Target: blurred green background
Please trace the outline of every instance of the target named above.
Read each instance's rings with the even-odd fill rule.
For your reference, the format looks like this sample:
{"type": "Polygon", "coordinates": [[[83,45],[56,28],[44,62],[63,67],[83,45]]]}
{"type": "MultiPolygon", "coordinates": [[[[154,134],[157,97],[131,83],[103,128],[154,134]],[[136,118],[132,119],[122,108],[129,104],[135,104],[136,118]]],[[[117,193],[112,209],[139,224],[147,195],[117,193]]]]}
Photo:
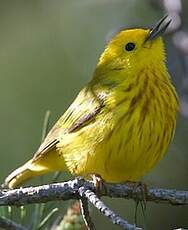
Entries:
{"type": "MultiPolygon", "coordinates": [[[[44,115],[47,109],[51,110],[51,126],[66,109],[84,84],[90,80],[100,54],[103,50],[107,39],[112,33],[122,27],[142,26],[146,27],[154,24],[164,13],[164,8],[160,1],[138,0],[58,0],[4,1],[0,0],[0,7],[0,112],[0,163],[1,171],[0,178],[2,182],[7,174],[30,158],[40,143],[44,115]]],[[[173,142],[170,147],[169,152],[156,168],[146,176],[145,181],[150,185],[167,188],[188,189],[188,159],[187,155],[188,143],[188,118],[180,113],[178,118],[177,131],[173,142]]],[[[140,214],[139,225],[143,226],[145,221],[148,229],[172,229],[180,227],[188,227],[188,208],[175,206],[147,203],[146,220],[140,214]]],[[[182,55],[174,45],[172,34],[166,36],[168,65],[173,80],[182,99],[184,94],[183,90],[188,90],[184,87],[185,73],[182,55]]],[[[134,211],[135,205],[133,201],[105,198],[105,202],[116,211],[132,223],[134,223],[134,211]]],[[[97,229],[120,229],[113,225],[104,217],[93,209],[92,214],[97,229]]],[[[188,10],[188,1],[183,0],[181,14],[185,30],[187,29],[188,21],[186,14],[188,10]]],[[[62,202],[62,206],[67,206],[68,202],[62,202]]],[[[186,103],[184,103],[184,111],[186,111],[186,103]]]]}

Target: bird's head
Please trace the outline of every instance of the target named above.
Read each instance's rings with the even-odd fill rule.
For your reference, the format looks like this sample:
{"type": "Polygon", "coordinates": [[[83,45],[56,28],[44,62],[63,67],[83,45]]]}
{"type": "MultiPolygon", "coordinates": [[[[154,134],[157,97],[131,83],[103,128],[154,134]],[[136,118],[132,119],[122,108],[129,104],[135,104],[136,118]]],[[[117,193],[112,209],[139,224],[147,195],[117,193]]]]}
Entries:
{"type": "Polygon", "coordinates": [[[166,17],[164,17],[151,29],[132,29],[124,30],[119,33],[110,41],[105,50],[101,56],[99,62],[97,66],[98,71],[102,73],[107,73],[113,71],[119,70],[126,71],[127,74],[134,72],[135,75],[142,69],[146,67],[150,67],[152,64],[157,66],[161,64],[164,65],[165,57],[164,45],[161,36],[164,32],[170,23],[170,20],[166,22],[166,17]]]}

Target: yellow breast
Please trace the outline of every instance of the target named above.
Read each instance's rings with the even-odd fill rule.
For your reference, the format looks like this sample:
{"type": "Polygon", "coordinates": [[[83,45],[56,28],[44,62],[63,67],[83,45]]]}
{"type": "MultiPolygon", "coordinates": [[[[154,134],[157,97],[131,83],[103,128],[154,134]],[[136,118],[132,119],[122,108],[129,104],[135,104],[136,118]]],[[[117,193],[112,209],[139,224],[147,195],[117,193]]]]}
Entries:
{"type": "Polygon", "coordinates": [[[138,77],[142,79],[143,83],[138,85],[136,77],[132,85],[126,84],[121,86],[113,91],[106,101],[106,106],[101,114],[99,114],[95,122],[92,123],[90,127],[72,135],[72,144],[68,143],[66,148],[64,145],[64,151],[72,152],[70,153],[72,167],[69,167],[73,173],[81,175],[94,174],[99,174],[105,180],[110,182],[137,181],[161,159],[165,153],[174,133],[176,122],[176,115],[178,104],[176,93],[170,81],[163,81],[154,76],[148,76],[143,70],[138,77]],[[73,145],[75,149],[70,149],[73,145]]]}
{"type": "Polygon", "coordinates": [[[124,93],[124,97],[120,97],[116,102],[116,109],[114,112],[115,125],[113,130],[109,134],[103,146],[96,157],[98,160],[104,151],[105,153],[104,167],[99,174],[102,174],[104,179],[113,182],[120,182],[128,180],[133,181],[138,180],[158,162],[164,155],[174,134],[176,123],[176,116],[178,104],[177,97],[174,88],[170,82],[171,81],[162,81],[157,78],[157,72],[156,76],[148,76],[143,70],[138,77],[142,79],[143,83],[142,85],[136,86],[136,79],[132,86],[129,85],[123,89],[124,93]]]}

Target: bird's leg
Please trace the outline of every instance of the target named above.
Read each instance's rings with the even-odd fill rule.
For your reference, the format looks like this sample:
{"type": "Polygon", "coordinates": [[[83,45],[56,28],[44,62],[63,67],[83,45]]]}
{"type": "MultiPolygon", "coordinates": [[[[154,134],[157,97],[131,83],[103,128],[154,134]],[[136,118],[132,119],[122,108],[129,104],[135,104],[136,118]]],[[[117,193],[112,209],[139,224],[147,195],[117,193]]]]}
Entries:
{"type": "Polygon", "coordinates": [[[98,196],[100,195],[100,191],[101,191],[103,187],[103,183],[105,182],[104,180],[100,175],[96,174],[93,174],[89,173],[91,174],[87,173],[89,174],[85,174],[81,176],[76,177],[79,179],[87,180],[91,182],[91,184],[92,182],[94,186],[96,191],[96,195],[98,196]]]}
{"type": "Polygon", "coordinates": [[[93,175],[90,175],[92,179],[92,181],[96,189],[96,195],[99,196],[100,196],[100,191],[102,188],[104,180],[100,175],[96,174],[91,174],[93,175]]]}
{"type": "Polygon", "coordinates": [[[146,217],[145,216],[147,197],[147,195],[148,189],[146,184],[140,181],[138,182],[127,181],[126,183],[132,187],[133,189],[133,194],[135,194],[135,198],[134,199],[136,203],[135,212],[135,223],[137,223],[137,214],[139,203],[141,206],[142,212],[145,220],[146,217]]]}
{"type": "MultiPolygon", "coordinates": [[[[142,210],[142,211],[144,218],[146,218],[145,214],[146,210],[147,196],[148,189],[146,184],[142,182],[138,182],[137,187],[137,189],[140,189],[141,193],[141,198],[140,203],[142,210]]],[[[139,200],[138,203],[139,205],[139,200]]]]}
{"type": "Polygon", "coordinates": [[[147,196],[148,188],[147,190],[147,185],[144,183],[140,181],[138,182],[127,181],[126,183],[130,185],[133,189],[133,193],[136,193],[137,194],[135,200],[138,202],[143,202],[144,206],[143,205],[144,209],[146,208],[147,196]]]}
{"type": "Polygon", "coordinates": [[[135,190],[137,191],[141,191],[141,194],[140,199],[141,197],[140,201],[143,202],[144,205],[144,209],[146,209],[147,195],[148,189],[146,184],[140,181],[141,182],[136,182],[135,186],[135,190]]]}
{"type": "MultiPolygon", "coordinates": [[[[148,189],[146,184],[142,182],[137,182],[137,185],[136,190],[141,193],[140,198],[136,200],[135,218],[136,221],[137,219],[137,210],[139,203],[141,207],[141,211],[144,219],[144,223],[146,223],[147,222],[146,217],[146,211],[147,197],[148,189]]],[[[145,230],[146,225],[144,228],[145,230]]]]}

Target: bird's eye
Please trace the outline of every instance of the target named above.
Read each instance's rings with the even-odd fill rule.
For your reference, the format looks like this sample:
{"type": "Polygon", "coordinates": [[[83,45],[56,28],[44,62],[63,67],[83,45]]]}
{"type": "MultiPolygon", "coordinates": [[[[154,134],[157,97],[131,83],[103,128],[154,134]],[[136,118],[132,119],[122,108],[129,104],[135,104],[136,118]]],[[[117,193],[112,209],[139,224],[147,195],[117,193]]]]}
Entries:
{"type": "Polygon", "coordinates": [[[125,48],[127,51],[131,51],[134,50],[134,49],[136,45],[134,43],[130,42],[126,44],[125,48]]]}

